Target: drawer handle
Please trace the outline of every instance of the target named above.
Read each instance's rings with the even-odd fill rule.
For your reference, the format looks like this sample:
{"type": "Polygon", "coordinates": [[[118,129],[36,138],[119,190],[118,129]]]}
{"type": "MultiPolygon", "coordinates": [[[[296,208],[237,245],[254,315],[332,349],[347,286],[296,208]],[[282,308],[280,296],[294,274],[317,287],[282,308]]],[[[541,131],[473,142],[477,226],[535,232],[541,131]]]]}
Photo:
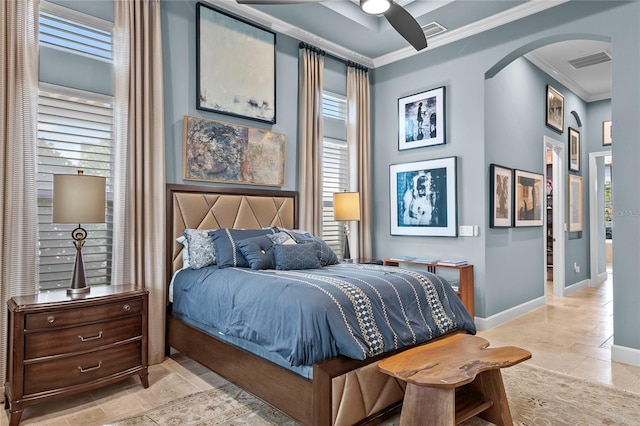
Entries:
{"type": "Polygon", "coordinates": [[[99,361],[99,364],[95,366],[86,368],[86,369],[81,366],[76,367],[79,369],[81,373],[84,373],[96,370],[100,368],[102,363],[103,362],[99,361]]]}
{"type": "Polygon", "coordinates": [[[127,312],[131,310],[131,308],[129,304],[124,304],[126,305],[123,305],[122,309],[127,312]]]}
{"type": "Polygon", "coordinates": [[[100,331],[98,335],[86,338],[80,335],[78,335],[78,338],[83,342],[85,342],[95,340],[102,338],[102,331],[100,331]]]}
{"type": "Polygon", "coordinates": [[[55,317],[53,316],[48,316],[47,318],[47,322],[51,324],[55,321],[55,317]]]}

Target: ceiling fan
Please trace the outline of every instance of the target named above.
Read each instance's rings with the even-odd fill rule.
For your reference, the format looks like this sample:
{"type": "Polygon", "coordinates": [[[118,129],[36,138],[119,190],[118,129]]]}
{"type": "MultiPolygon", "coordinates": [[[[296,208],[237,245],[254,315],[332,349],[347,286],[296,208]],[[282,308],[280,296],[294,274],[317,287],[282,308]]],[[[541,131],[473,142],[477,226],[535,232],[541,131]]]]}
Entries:
{"type": "MultiPolygon", "coordinates": [[[[410,13],[401,6],[391,0],[360,0],[360,8],[366,13],[376,15],[383,15],[394,29],[412,45],[415,49],[419,51],[427,47],[427,42],[425,34],[420,25],[410,13]]],[[[323,0],[236,0],[238,4],[259,5],[277,5],[316,2],[320,2],[323,0]]]]}

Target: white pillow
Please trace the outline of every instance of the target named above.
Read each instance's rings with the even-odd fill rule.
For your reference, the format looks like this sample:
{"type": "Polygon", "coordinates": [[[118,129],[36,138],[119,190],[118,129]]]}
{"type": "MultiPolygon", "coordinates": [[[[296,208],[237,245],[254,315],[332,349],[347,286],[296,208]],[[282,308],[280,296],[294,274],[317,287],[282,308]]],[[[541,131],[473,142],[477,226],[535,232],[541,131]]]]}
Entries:
{"type": "Polygon", "coordinates": [[[183,265],[182,269],[190,268],[188,267],[190,266],[189,259],[189,253],[188,248],[189,246],[187,238],[185,236],[181,236],[175,239],[177,240],[175,241],[183,245],[183,249],[182,254],[183,265]]]}

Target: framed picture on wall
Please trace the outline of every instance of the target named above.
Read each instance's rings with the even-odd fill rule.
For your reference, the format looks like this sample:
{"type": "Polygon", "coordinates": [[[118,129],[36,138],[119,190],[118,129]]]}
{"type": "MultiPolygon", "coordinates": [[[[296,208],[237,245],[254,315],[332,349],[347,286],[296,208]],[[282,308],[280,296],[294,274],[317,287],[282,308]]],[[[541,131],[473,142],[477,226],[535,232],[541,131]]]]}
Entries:
{"type": "Polygon", "coordinates": [[[204,3],[196,3],[196,70],[197,109],[271,123],[276,123],[276,95],[275,86],[276,82],[275,49],[276,37],[275,33],[217,10],[204,3]]]}
{"type": "Polygon", "coordinates": [[[569,130],[569,170],[577,172],[580,172],[580,132],[575,129],[570,127],[569,130]]]}
{"type": "Polygon", "coordinates": [[[456,156],[447,158],[436,159],[410,163],[390,165],[390,174],[391,235],[446,236],[453,237],[457,236],[457,231],[456,156]]]}
{"type": "Polygon", "coordinates": [[[401,98],[398,99],[398,149],[402,150],[437,145],[446,143],[445,136],[445,86],[401,98]]]}
{"type": "Polygon", "coordinates": [[[543,198],[543,194],[545,194],[545,184],[543,175],[526,171],[516,169],[514,172],[514,212],[515,218],[514,223],[516,227],[537,226],[542,226],[544,217],[543,212],[544,205],[543,198]]]}
{"type": "Polygon", "coordinates": [[[496,164],[490,164],[490,228],[507,227],[513,226],[513,215],[512,211],[513,201],[513,170],[496,164]]]}
{"type": "Polygon", "coordinates": [[[583,205],[582,190],[582,176],[569,174],[568,191],[568,205],[569,217],[568,232],[578,232],[583,230],[583,210],[582,203],[583,205]]]}
{"type": "Polygon", "coordinates": [[[561,134],[563,133],[564,125],[564,96],[550,85],[547,85],[546,92],[546,126],[561,134]]]}
{"type": "Polygon", "coordinates": [[[611,120],[607,120],[609,121],[603,121],[602,134],[602,143],[604,146],[611,145],[612,143],[612,131],[611,120]]]}

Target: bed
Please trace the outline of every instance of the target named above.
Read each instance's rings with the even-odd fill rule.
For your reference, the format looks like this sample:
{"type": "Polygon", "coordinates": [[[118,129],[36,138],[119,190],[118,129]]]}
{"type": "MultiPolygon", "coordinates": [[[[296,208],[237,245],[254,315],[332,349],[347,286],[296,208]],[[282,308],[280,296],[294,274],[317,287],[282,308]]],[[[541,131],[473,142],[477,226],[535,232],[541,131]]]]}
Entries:
{"type": "MultiPolygon", "coordinates": [[[[320,292],[331,302],[320,309],[324,314],[312,320],[311,329],[324,336],[325,323],[332,319],[347,325],[346,320],[339,318],[342,305],[336,301],[343,294],[359,290],[349,284],[349,291],[335,284],[352,275],[352,280],[364,282],[363,287],[373,287],[368,281],[394,279],[424,281],[421,274],[375,265],[331,265],[314,270],[276,271],[272,270],[256,271],[250,268],[222,268],[215,265],[195,270],[186,269],[176,274],[183,266],[183,245],[175,240],[182,235],[184,229],[275,229],[270,233],[297,228],[297,192],[169,184],[167,188],[167,276],[172,278],[167,315],[167,351],[171,347],[202,364],[231,382],[245,389],[305,425],[351,425],[370,421],[398,407],[403,400],[403,385],[378,371],[377,361],[424,342],[413,343],[394,334],[391,338],[381,327],[373,337],[367,335],[368,329],[359,318],[345,327],[350,330],[347,336],[306,341],[295,350],[295,343],[289,347],[280,341],[260,341],[260,346],[253,342],[253,336],[266,336],[260,326],[273,327],[278,318],[250,323],[252,315],[240,310],[239,300],[254,307],[259,304],[270,307],[298,297],[305,298],[300,286],[319,288],[325,282],[333,285],[328,291],[324,286],[320,292]],[[221,288],[221,293],[213,296],[217,302],[208,302],[216,308],[198,314],[185,300],[189,294],[193,300],[203,300],[205,296],[194,291],[213,288],[221,288]],[[247,303],[255,289],[249,278],[255,274],[264,287],[275,290],[247,303]],[[231,287],[234,292],[230,297],[235,304],[229,315],[221,313],[227,305],[221,302],[231,287]],[[216,279],[217,286],[193,284],[197,279],[216,279]],[[227,320],[224,326],[207,324],[207,318],[212,316],[219,321],[227,320]],[[349,349],[344,340],[355,340],[355,349],[349,349]],[[246,288],[241,288],[235,284],[238,275],[246,288]],[[359,327],[364,335],[354,336],[359,327]],[[331,313],[336,306],[339,313],[331,313]]],[[[437,323],[433,328],[439,330],[428,337],[435,339],[454,332],[475,332],[473,322],[453,292],[434,275],[425,281],[437,281],[438,294],[426,292],[422,303],[439,307],[428,312],[437,323]]],[[[286,317],[292,324],[305,321],[306,316],[288,310],[286,317]]],[[[370,310],[371,303],[357,305],[370,310]]],[[[346,296],[348,305],[355,299],[351,296],[346,296]]],[[[372,312],[367,311],[360,318],[367,318],[372,312]]],[[[388,298],[376,293],[381,300],[388,298]]]]}

